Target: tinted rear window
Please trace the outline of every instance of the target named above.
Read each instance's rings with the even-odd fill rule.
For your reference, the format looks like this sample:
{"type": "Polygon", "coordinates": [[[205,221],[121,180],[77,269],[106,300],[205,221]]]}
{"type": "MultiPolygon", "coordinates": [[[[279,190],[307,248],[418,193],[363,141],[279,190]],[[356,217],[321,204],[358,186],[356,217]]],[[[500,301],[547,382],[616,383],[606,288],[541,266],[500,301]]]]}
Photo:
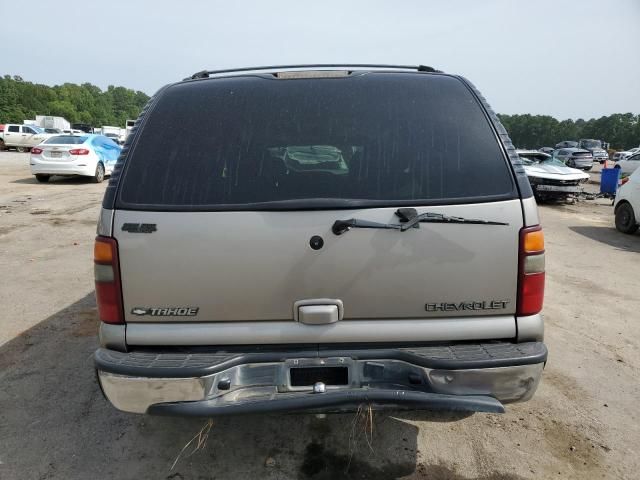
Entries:
{"type": "Polygon", "coordinates": [[[48,139],[43,143],[48,144],[62,144],[66,145],[73,144],[81,144],[85,142],[87,138],[86,136],[78,136],[65,135],[59,136],[52,137],[48,139]]]}
{"type": "Polygon", "coordinates": [[[331,207],[411,203],[434,203],[446,200],[513,198],[515,188],[509,167],[496,138],[478,102],[461,81],[453,77],[430,75],[376,73],[335,79],[302,79],[288,80],[253,77],[209,80],[175,85],[164,92],[151,112],[126,164],[117,204],[123,208],[225,209],[331,207]]]}

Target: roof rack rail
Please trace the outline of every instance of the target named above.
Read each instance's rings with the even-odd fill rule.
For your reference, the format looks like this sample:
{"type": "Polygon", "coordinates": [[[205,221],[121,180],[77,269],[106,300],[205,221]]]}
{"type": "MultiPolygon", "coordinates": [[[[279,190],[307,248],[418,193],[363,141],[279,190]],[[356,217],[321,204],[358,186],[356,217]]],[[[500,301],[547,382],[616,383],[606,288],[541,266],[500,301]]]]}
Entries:
{"type": "Polygon", "coordinates": [[[298,65],[282,65],[268,66],[250,67],[234,68],[218,70],[204,70],[197,72],[190,76],[183,79],[183,81],[195,79],[209,78],[210,76],[214,75],[255,71],[293,69],[326,68],[337,68],[360,69],[364,68],[387,69],[408,70],[433,73],[444,73],[432,67],[424,65],[400,65],[378,64],[300,64],[298,65]]]}

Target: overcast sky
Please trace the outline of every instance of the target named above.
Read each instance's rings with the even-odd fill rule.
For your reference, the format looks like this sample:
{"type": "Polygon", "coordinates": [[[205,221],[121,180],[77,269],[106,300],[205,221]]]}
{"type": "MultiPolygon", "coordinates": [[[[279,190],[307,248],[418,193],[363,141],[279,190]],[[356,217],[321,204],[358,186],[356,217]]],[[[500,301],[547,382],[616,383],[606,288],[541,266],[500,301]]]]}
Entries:
{"type": "Polygon", "coordinates": [[[559,118],[591,118],[618,112],[640,113],[640,0],[527,0],[309,1],[204,1],[200,0],[88,1],[0,0],[2,19],[0,27],[0,74],[21,75],[25,80],[48,84],[91,82],[103,88],[112,83],[153,94],[161,85],[178,80],[198,70],[228,67],[304,63],[374,63],[425,64],[470,78],[499,113],[549,114],[559,118]]]}

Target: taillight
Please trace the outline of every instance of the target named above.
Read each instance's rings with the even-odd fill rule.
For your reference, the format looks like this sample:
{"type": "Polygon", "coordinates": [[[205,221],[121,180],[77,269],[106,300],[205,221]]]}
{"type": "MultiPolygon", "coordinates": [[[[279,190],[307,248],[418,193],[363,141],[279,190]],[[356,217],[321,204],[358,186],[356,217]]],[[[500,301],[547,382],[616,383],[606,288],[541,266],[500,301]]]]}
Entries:
{"type": "Polygon", "coordinates": [[[31,153],[34,154],[40,154],[44,151],[42,149],[35,147],[34,146],[31,150],[31,153]]]}
{"type": "Polygon", "coordinates": [[[540,225],[532,227],[527,227],[520,230],[519,259],[518,294],[517,301],[517,316],[526,316],[536,314],[541,311],[543,306],[545,275],[545,263],[544,236],[540,225]]]}
{"type": "Polygon", "coordinates": [[[622,178],[620,183],[620,187],[621,186],[627,183],[630,179],[630,177],[628,176],[623,178],[622,178]]]}
{"type": "Polygon", "coordinates": [[[113,238],[98,236],[95,241],[94,250],[94,265],[95,287],[99,316],[100,320],[106,323],[116,324],[120,324],[124,323],[124,318],[122,300],[117,241],[113,238]]]}
{"type": "Polygon", "coordinates": [[[87,149],[81,148],[77,149],[73,149],[69,150],[69,153],[72,155],[87,155],[91,152],[87,149]]]}

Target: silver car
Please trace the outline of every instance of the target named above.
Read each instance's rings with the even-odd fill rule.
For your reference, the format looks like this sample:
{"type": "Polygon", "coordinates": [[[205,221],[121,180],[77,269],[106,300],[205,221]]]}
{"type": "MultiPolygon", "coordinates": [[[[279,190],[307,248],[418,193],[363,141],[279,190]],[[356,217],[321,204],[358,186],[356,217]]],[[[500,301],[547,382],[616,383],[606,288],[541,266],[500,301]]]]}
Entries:
{"type": "Polygon", "coordinates": [[[375,408],[446,409],[503,413],[505,403],[529,400],[537,388],[547,358],[541,314],[545,280],[544,239],[533,194],[522,165],[502,125],[482,97],[466,79],[424,67],[335,65],[325,66],[275,67],[199,73],[161,89],[144,109],[127,140],[104,197],[95,246],[95,280],[100,323],[100,347],[95,354],[95,366],[103,393],[116,408],[129,412],[164,415],[195,416],[297,411],[334,412],[355,410],[363,404],[375,408]]]}
{"type": "Polygon", "coordinates": [[[592,169],[594,160],[591,152],[590,151],[577,148],[566,148],[555,150],[552,157],[564,163],[569,167],[588,171],[592,169]]]}

